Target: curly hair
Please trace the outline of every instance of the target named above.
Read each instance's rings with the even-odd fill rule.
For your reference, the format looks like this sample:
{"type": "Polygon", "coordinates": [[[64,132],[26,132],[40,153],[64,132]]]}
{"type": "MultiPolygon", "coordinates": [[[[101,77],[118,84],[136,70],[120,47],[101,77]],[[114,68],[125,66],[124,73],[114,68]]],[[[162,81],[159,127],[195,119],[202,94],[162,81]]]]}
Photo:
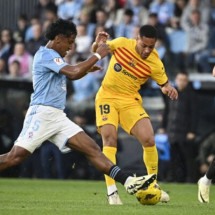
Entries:
{"type": "Polygon", "coordinates": [[[77,35],[77,32],[76,25],[72,22],[68,20],[58,19],[57,20],[49,25],[45,33],[45,37],[49,40],[53,40],[57,35],[63,35],[67,37],[71,36],[72,35],[77,35]]]}

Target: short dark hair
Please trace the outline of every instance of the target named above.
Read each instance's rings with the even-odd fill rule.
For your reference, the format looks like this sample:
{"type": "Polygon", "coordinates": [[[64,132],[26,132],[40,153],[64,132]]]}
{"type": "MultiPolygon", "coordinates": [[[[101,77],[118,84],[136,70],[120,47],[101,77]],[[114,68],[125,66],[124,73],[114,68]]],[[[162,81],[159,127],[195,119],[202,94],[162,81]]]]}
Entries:
{"type": "Polygon", "coordinates": [[[77,35],[77,32],[76,25],[72,22],[68,20],[58,19],[57,20],[49,25],[45,33],[45,37],[49,40],[53,40],[57,35],[63,35],[67,37],[71,36],[72,35],[77,35]]]}
{"type": "Polygon", "coordinates": [[[158,35],[157,37],[157,32],[156,28],[151,25],[144,25],[140,28],[139,33],[140,37],[144,37],[143,36],[150,38],[154,38],[157,39],[158,35]]]}

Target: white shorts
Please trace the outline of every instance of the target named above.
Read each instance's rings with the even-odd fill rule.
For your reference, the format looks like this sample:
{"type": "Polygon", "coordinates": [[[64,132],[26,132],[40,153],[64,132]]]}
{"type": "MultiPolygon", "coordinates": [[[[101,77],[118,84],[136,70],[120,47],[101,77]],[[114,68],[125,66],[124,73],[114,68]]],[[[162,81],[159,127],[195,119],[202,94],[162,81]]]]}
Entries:
{"type": "Polygon", "coordinates": [[[55,144],[63,153],[69,151],[69,148],[65,146],[69,138],[84,130],[69,119],[63,111],[63,110],[58,109],[48,106],[36,105],[34,106],[30,106],[27,112],[24,122],[23,128],[18,138],[15,143],[15,145],[22,147],[32,153],[37,148],[41,146],[44,141],[48,140],[55,144]]]}

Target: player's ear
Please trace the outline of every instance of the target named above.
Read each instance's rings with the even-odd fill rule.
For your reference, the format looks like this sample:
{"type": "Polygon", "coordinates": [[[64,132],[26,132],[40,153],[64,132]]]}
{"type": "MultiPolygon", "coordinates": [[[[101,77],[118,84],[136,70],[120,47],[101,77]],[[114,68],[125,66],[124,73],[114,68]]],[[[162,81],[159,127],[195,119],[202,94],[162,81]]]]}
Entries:
{"type": "Polygon", "coordinates": [[[56,35],[55,40],[58,44],[59,43],[61,42],[64,37],[65,39],[65,36],[60,34],[58,35],[56,35]]]}

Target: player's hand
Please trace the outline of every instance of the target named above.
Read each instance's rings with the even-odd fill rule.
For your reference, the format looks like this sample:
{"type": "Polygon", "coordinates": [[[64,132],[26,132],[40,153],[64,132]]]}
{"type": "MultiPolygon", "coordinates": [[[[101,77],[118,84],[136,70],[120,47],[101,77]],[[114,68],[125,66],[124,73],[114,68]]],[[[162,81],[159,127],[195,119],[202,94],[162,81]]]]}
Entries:
{"type": "Polygon", "coordinates": [[[169,82],[162,87],[161,88],[162,93],[167,95],[171,100],[176,100],[178,97],[178,93],[176,89],[172,86],[171,85],[169,82]]]}
{"type": "Polygon", "coordinates": [[[212,72],[212,74],[215,78],[215,66],[214,65],[212,72]]]}
{"type": "Polygon", "coordinates": [[[87,73],[94,72],[100,70],[102,70],[102,67],[95,65],[91,67],[90,70],[87,71],[87,73]]]}
{"type": "Polygon", "coordinates": [[[106,43],[107,39],[109,38],[109,34],[106,32],[99,32],[97,36],[96,35],[95,43],[99,45],[102,43],[106,43]]]}
{"type": "Polygon", "coordinates": [[[109,46],[105,43],[101,43],[98,47],[95,52],[99,54],[102,58],[109,54],[110,50],[109,46]]]}

